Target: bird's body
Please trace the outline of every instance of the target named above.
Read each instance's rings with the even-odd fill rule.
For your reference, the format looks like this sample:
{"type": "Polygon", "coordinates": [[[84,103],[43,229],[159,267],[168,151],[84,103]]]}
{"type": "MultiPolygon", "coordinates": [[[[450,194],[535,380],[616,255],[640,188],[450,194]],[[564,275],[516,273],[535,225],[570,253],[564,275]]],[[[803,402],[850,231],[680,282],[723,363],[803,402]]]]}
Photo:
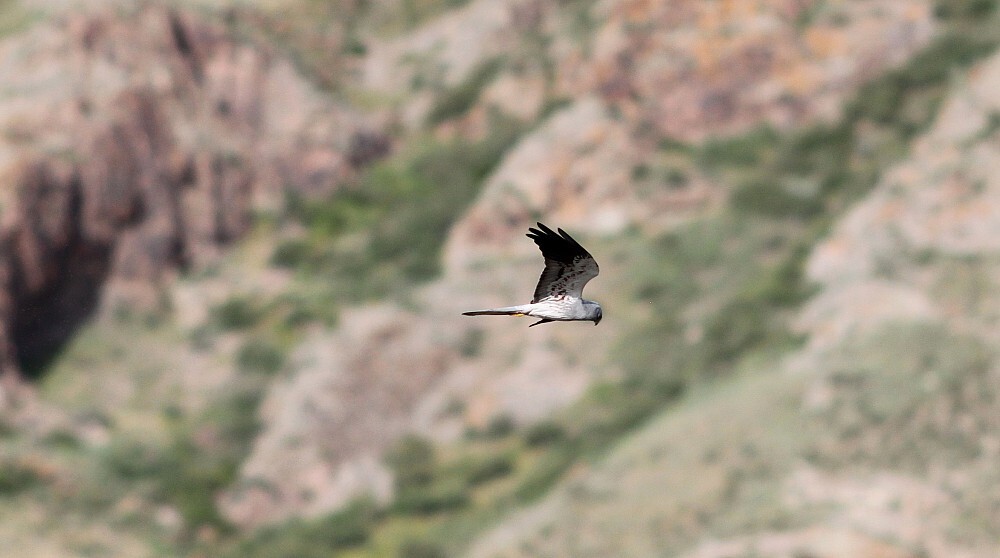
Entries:
{"type": "Polygon", "coordinates": [[[602,311],[599,304],[592,301],[580,299],[569,299],[565,297],[550,297],[535,303],[477,311],[466,312],[462,315],[472,316],[481,315],[505,315],[538,317],[544,320],[531,325],[553,321],[599,321],[602,311]]]}
{"type": "Polygon", "coordinates": [[[596,302],[582,299],[582,291],[585,284],[599,273],[599,268],[593,257],[578,243],[560,228],[557,233],[538,222],[538,229],[530,228],[527,236],[535,241],[545,258],[545,266],[535,290],[531,303],[462,313],[469,316],[484,315],[500,315],[531,316],[541,319],[530,326],[555,321],[592,321],[597,325],[602,318],[602,307],[596,302]]]}

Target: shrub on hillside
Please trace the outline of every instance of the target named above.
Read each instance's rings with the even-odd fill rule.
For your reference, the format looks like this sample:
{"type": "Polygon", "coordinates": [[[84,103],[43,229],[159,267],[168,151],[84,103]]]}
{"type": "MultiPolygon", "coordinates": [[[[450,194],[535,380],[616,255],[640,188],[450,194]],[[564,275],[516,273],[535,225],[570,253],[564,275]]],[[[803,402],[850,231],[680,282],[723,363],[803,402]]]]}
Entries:
{"type": "Polygon", "coordinates": [[[385,459],[386,463],[393,471],[397,491],[404,491],[411,488],[426,486],[433,480],[436,464],[436,458],[433,445],[426,439],[413,435],[408,435],[399,440],[386,455],[385,459]]]}
{"type": "Polygon", "coordinates": [[[263,310],[247,297],[234,295],[213,309],[213,319],[218,326],[225,330],[236,330],[249,328],[256,324],[263,316],[263,310]]]}
{"type": "Polygon", "coordinates": [[[436,543],[418,540],[410,540],[403,543],[399,548],[398,558],[446,558],[448,555],[443,547],[436,543]]]}
{"type": "Polygon", "coordinates": [[[560,425],[552,421],[542,421],[528,428],[524,435],[525,444],[529,447],[537,447],[549,445],[564,440],[566,437],[565,429],[560,425]]]}
{"type": "Polygon", "coordinates": [[[343,510],[314,519],[294,519],[279,525],[262,529],[237,544],[226,554],[226,558],[262,558],[283,557],[310,558],[327,558],[349,548],[364,544],[369,538],[372,530],[378,519],[378,514],[374,505],[370,501],[362,499],[351,503],[343,510]]]}
{"type": "Polygon", "coordinates": [[[249,339],[238,351],[236,357],[237,368],[244,373],[270,375],[280,370],[285,362],[285,354],[281,348],[266,340],[260,339],[249,339]]]}

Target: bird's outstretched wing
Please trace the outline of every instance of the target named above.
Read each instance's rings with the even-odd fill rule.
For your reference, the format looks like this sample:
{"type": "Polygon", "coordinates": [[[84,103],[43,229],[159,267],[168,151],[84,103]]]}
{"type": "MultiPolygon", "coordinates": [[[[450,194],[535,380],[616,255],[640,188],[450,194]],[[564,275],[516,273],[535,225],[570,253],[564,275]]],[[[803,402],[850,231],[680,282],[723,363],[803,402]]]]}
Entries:
{"type": "Polygon", "coordinates": [[[586,283],[599,274],[599,266],[589,252],[561,228],[556,233],[541,223],[537,223],[538,229],[530,228],[527,235],[538,245],[545,259],[545,266],[534,292],[532,303],[536,303],[549,296],[564,295],[581,298],[583,289],[586,283]]]}

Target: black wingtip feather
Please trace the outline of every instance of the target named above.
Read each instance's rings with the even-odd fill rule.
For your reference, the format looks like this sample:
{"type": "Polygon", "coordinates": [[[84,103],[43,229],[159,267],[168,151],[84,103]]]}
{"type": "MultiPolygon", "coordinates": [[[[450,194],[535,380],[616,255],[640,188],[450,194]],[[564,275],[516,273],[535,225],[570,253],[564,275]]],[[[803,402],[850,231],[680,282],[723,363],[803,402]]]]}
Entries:
{"type": "Polygon", "coordinates": [[[533,239],[540,238],[550,235],[555,236],[555,233],[549,228],[541,222],[537,222],[538,229],[529,227],[529,232],[526,236],[533,239]]]}
{"type": "Polygon", "coordinates": [[[558,233],[540,222],[536,222],[538,228],[529,227],[527,237],[532,239],[538,246],[545,257],[554,259],[558,261],[570,262],[576,256],[589,256],[588,252],[571,236],[562,229],[557,227],[558,233]]]}

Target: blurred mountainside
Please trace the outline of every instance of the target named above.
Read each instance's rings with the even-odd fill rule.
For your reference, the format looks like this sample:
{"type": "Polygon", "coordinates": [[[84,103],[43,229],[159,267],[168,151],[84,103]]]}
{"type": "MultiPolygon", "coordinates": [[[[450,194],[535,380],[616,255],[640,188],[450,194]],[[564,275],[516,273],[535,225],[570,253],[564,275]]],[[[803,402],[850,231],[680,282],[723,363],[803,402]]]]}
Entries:
{"type": "Polygon", "coordinates": [[[1000,104],[991,93],[1000,85],[1000,11],[993,0],[761,0],[679,1],[401,0],[382,2],[288,0],[262,3],[0,4],[0,386],[0,543],[30,556],[610,556],[991,556],[1000,530],[998,315],[1000,104]],[[558,324],[529,329],[517,319],[461,319],[460,311],[526,301],[542,259],[522,233],[537,220],[569,230],[597,256],[603,271],[586,291],[607,310],[602,325],[558,324]]]}
{"type": "Polygon", "coordinates": [[[47,362],[103,297],[105,307],[145,300],[174,271],[201,267],[218,256],[220,248],[243,236],[251,225],[252,212],[279,205],[286,191],[327,192],[350,171],[350,141],[363,122],[353,112],[319,96],[287,61],[261,46],[243,44],[218,23],[200,21],[193,13],[148,7],[122,17],[70,13],[7,42],[4,49],[5,92],[1,109],[6,132],[2,146],[5,183],[3,242],[3,373],[10,374],[47,362]]]}

